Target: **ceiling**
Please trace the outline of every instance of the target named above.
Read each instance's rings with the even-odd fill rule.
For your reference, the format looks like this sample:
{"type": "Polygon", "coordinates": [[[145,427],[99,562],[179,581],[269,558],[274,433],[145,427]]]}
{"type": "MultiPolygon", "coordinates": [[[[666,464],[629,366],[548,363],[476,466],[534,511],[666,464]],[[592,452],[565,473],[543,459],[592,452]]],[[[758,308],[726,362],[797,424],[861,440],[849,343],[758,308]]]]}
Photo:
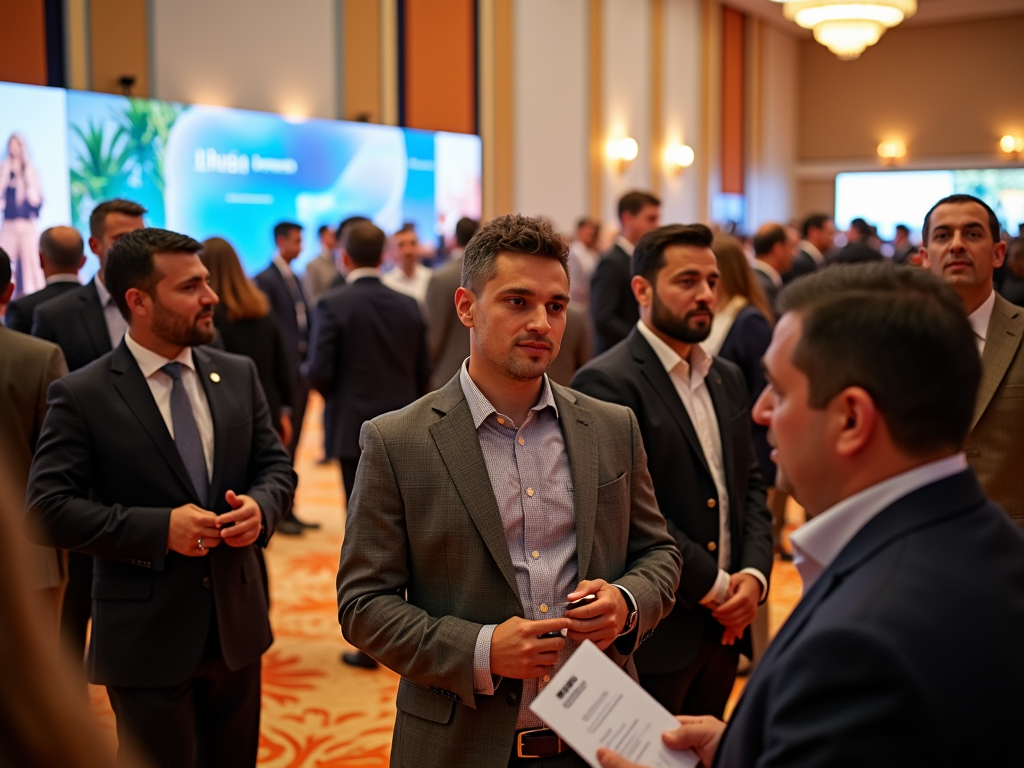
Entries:
{"type": "MultiPolygon", "coordinates": [[[[1024,0],[918,0],[918,13],[903,23],[907,26],[917,26],[981,18],[1024,14],[1024,0]]],[[[724,4],[739,10],[759,17],[794,34],[810,36],[810,32],[799,28],[795,23],[785,20],[782,13],[782,3],[771,0],[723,0],[724,4]]]]}

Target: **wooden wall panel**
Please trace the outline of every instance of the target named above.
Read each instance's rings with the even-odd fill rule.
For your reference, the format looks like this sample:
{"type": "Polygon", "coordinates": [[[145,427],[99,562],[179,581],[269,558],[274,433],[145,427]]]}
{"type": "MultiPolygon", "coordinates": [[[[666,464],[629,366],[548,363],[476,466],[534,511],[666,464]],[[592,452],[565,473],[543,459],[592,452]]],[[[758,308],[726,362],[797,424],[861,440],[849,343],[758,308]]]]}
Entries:
{"type": "Polygon", "coordinates": [[[361,0],[355,3],[350,0],[343,3],[343,43],[344,101],[342,112],[344,120],[354,120],[364,117],[375,123],[381,122],[381,12],[378,0],[361,0]]]}
{"type": "Polygon", "coordinates": [[[413,128],[470,133],[476,132],[476,61],[475,0],[404,0],[404,89],[405,125],[413,128]]]}
{"type": "Polygon", "coordinates": [[[131,75],[136,79],[131,92],[133,96],[146,97],[150,95],[150,81],[148,15],[146,0],[89,0],[89,15],[91,70],[91,90],[112,93],[122,93],[122,87],[118,81],[122,76],[131,75]]]}
{"type": "Polygon", "coordinates": [[[728,7],[722,8],[722,115],[721,138],[721,185],[723,193],[743,194],[744,190],[745,98],[746,94],[745,81],[745,15],[728,7]]]}
{"type": "Polygon", "coordinates": [[[2,14],[3,43],[0,47],[0,80],[39,85],[47,85],[47,77],[45,13],[43,0],[18,0],[3,3],[2,14]]]}

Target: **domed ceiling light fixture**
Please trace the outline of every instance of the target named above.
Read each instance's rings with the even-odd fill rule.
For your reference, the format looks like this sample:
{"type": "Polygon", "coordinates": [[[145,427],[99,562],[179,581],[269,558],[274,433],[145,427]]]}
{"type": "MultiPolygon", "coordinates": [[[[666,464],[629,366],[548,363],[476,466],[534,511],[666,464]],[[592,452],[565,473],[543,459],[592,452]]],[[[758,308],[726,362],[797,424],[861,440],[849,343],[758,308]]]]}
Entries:
{"type": "Polygon", "coordinates": [[[917,0],[772,0],[776,2],[784,2],[784,17],[813,32],[815,39],[843,60],[857,59],[866,48],[877,43],[887,29],[894,27],[917,12],[917,0]]]}

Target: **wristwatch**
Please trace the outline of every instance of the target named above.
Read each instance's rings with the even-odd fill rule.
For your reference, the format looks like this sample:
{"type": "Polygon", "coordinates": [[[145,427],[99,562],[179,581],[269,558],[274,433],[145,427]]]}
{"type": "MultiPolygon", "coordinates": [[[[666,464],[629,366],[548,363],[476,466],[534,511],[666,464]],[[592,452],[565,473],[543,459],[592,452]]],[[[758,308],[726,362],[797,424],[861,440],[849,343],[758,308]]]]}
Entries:
{"type": "Polygon", "coordinates": [[[630,633],[636,628],[638,621],[638,610],[631,597],[628,591],[618,585],[614,585],[620,590],[627,605],[627,617],[623,628],[617,637],[621,637],[630,633]]]}

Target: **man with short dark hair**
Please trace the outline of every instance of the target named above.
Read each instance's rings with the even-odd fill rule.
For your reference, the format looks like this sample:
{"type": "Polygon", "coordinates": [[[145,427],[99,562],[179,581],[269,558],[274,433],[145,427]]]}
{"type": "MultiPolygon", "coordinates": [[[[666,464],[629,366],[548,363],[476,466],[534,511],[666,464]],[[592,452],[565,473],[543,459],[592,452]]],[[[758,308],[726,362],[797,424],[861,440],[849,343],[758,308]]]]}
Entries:
{"type": "MultiPolygon", "coordinates": [[[[754,408],[754,419],[771,427],[777,463],[810,520],[791,537],[805,594],[766,651],[726,724],[710,716],[680,718],[680,728],[664,736],[670,747],[695,749],[703,765],[723,768],[770,766],[1024,765],[1024,660],[1019,647],[1024,628],[1024,536],[985,495],[963,453],[981,375],[973,331],[954,292],[924,270],[874,264],[822,271],[794,283],[780,297],[783,313],[764,361],[769,385],[754,408]]],[[[605,768],[632,768],[629,762],[602,750],[598,756],[605,768]]]]}
{"type": "Polygon", "coordinates": [[[759,228],[753,239],[755,260],[752,266],[754,274],[774,311],[778,314],[776,304],[778,295],[783,285],[782,275],[790,271],[794,258],[797,241],[792,230],[778,223],[769,222],[759,228]]]}
{"type": "Polygon", "coordinates": [[[422,313],[426,313],[426,298],[433,271],[420,261],[420,245],[414,224],[407,224],[392,236],[391,241],[394,265],[380,280],[383,284],[393,290],[414,298],[422,313]]]}
{"type": "Polygon", "coordinates": [[[892,257],[893,263],[900,265],[905,265],[910,263],[910,259],[919,252],[919,248],[915,247],[910,238],[910,230],[905,224],[897,224],[895,228],[895,236],[893,242],[893,253],[892,257]]]}
{"type": "Polygon", "coordinates": [[[922,264],[944,280],[957,292],[969,317],[982,367],[982,378],[966,448],[968,459],[989,498],[1001,506],[1019,526],[1024,527],[1024,473],[1019,465],[1024,448],[1024,397],[1024,349],[1020,343],[1024,334],[1024,309],[1009,302],[993,290],[993,271],[1003,264],[1007,245],[1000,240],[999,220],[985,201],[969,195],[952,195],[941,200],[927,213],[922,230],[922,264]]]}
{"type": "Polygon", "coordinates": [[[552,383],[544,373],[559,351],[569,291],[566,244],[547,222],[512,214],[485,223],[466,247],[461,285],[455,296],[460,319],[471,333],[471,357],[443,388],[401,410],[369,421],[361,429],[362,453],[348,516],[338,578],[339,618],[346,638],[401,675],[392,762],[426,767],[585,766],[528,708],[578,642],[589,639],[633,675],[631,655],[671,608],[681,560],[657,508],[636,419],[627,408],[602,402],[552,383]],[[596,596],[584,606],[567,610],[568,602],[596,596]]]}
{"type": "Polygon", "coordinates": [[[828,258],[828,264],[844,264],[865,263],[884,260],[886,258],[871,244],[876,235],[876,229],[862,218],[853,218],[846,234],[847,244],[828,258]]]}
{"type": "Polygon", "coordinates": [[[731,362],[707,355],[699,344],[710,334],[719,272],[712,248],[713,233],[705,225],[665,225],[641,237],[633,256],[633,288],[642,317],[626,339],[576,373],[571,387],[594,397],[629,407],[637,417],[659,506],[684,558],[675,607],[635,656],[641,684],[673,714],[713,714],[721,718],[735,679],[740,652],[752,657],[747,627],[767,595],[773,552],[771,521],[766,506],[765,489],[751,441],[750,397],[741,370],[731,362]]]}
{"type": "Polygon", "coordinates": [[[290,506],[296,478],[277,435],[253,361],[205,346],[213,339],[212,306],[218,303],[198,254],[201,244],[186,236],[160,229],[145,229],[125,236],[111,249],[106,266],[106,284],[130,327],[114,352],[51,385],[48,411],[32,466],[28,491],[29,517],[53,544],[95,556],[93,627],[87,662],[89,680],[106,687],[115,713],[120,745],[135,744],[155,766],[254,766],[259,741],[260,659],[272,639],[258,553],[290,506]]]}
{"type": "Polygon", "coordinates": [[[637,321],[639,316],[636,300],[631,289],[631,261],[635,245],[642,236],[659,225],[660,200],[648,192],[632,191],[620,198],[618,205],[618,214],[621,230],[612,247],[602,254],[591,279],[590,292],[590,308],[595,330],[594,354],[600,354],[625,338],[637,321]]]}
{"type": "MultiPolygon", "coordinates": [[[[302,225],[284,220],[275,225],[273,232],[276,250],[270,265],[253,279],[256,284],[266,295],[281,325],[296,387],[290,408],[293,430],[291,443],[287,447],[294,463],[295,454],[300,440],[310,387],[304,368],[308,348],[310,311],[302,286],[290,266],[302,252],[302,225]]],[[[278,529],[280,533],[288,535],[301,534],[304,528],[319,528],[320,524],[301,520],[290,510],[278,529]]]]}
{"type": "Polygon", "coordinates": [[[34,311],[37,306],[70,290],[80,287],[77,274],[86,261],[82,237],[76,230],[70,227],[59,226],[46,229],[40,237],[39,244],[40,263],[46,283],[45,287],[38,291],[13,301],[8,305],[3,321],[8,328],[27,334],[31,333],[34,311]]]}
{"type": "Polygon", "coordinates": [[[308,303],[315,307],[319,300],[331,287],[334,280],[340,273],[335,261],[335,252],[337,241],[334,231],[326,225],[321,225],[318,229],[318,235],[321,245],[321,252],[306,265],[304,280],[305,291],[308,303]]]}
{"type": "Polygon", "coordinates": [[[832,217],[825,214],[812,214],[804,219],[801,228],[801,239],[798,244],[797,253],[789,270],[782,275],[783,282],[788,283],[805,274],[810,274],[824,267],[826,263],[826,254],[832,249],[835,232],[835,227],[832,217]]]}
{"type": "Polygon", "coordinates": [[[570,247],[569,261],[571,278],[571,299],[573,304],[587,310],[590,304],[590,283],[600,257],[596,249],[600,230],[600,223],[588,217],[583,217],[577,223],[576,232],[570,247]]]}
{"type": "Polygon", "coordinates": [[[1012,304],[1024,307],[1024,238],[1016,237],[1008,243],[1005,260],[1006,268],[1006,273],[999,288],[1000,295],[1012,304]]]}

